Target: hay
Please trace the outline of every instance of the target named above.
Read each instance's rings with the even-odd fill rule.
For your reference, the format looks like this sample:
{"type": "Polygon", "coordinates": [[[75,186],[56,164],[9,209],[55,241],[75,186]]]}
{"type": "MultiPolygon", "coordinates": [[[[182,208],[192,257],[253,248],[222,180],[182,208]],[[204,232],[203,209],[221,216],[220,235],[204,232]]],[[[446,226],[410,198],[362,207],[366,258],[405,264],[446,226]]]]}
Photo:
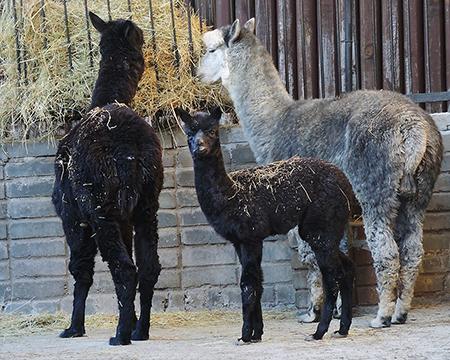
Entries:
{"type": "MultiPolygon", "coordinates": [[[[15,28],[11,0],[0,12],[0,105],[0,139],[51,138],[67,130],[71,122],[81,116],[88,105],[97,74],[99,58],[98,49],[99,34],[90,26],[93,49],[90,53],[83,5],[78,1],[68,1],[68,21],[70,30],[73,70],[69,69],[67,43],[64,22],[64,8],[60,1],[46,0],[44,8],[46,21],[42,21],[40,0],[25,1],[23,9],[17,8],[19,36],[23,57],[21,64],[22,72],[26,66],[27,78],[19,78],[16,55],[15,28]],[[90,64],[91,54],[94,66],[90,64]]],[[[158,113],[156,121],[159,128],[176,124],[171,114],[174,107],[181,106],[188,109],[215,105],[226,106],[230,102],[220,91],[218,86],[207,86],[199,82],[191,73],[192,65],[197,63],[202,47],[200,24],[198,17],[192,13],[193,62],[190,58],[187,12],[182,0],[174,0],[177,44],[180,57],[179,66],[175,64],[170,6],[170,2],[165,0],[152,0],[155,26],[157,52],[153,53],[148,0],[133,0],[132,5],[132,18],[144,31],[146,43],[144,49],[146,69],[133,105],[134,109],[143,116],[153,116],[158,113]],[[159,69],[159,82],[156,81],[154,62],[159,69]]],[[[112,18],[129,18],[128,2],[124,0],[111,0],[112,18]]],[[[91,0],[88,7],[104,19],[108,19],[107,1],[101,0],[91,0]]]]}
{"type": "MultiPolygon", "coordinates": [[[[26,315],[0,313],[0,337],[20,336],[48,332],[59,331],[68,327],[70,323],[70,319],[69,315],[60,313],[54,314],[26,315]]],[[[162,328],[191,327],[198,327],[223,324],[224,323],[239,323],[242,318],[241,312],[237,311],[214,310],[212,311],[175,312],[157,313],[152,314],[151,323],[151,327],[162,328]]],[[[86,324],[87,331],[94,329],[113,329],[117,324],[118,316],[99,314],[86,316],[86,324]]],[[[264,320],[278,320],[294,318],[295,314],[291,311],[268,311],[264,313],[264,320]]]]}

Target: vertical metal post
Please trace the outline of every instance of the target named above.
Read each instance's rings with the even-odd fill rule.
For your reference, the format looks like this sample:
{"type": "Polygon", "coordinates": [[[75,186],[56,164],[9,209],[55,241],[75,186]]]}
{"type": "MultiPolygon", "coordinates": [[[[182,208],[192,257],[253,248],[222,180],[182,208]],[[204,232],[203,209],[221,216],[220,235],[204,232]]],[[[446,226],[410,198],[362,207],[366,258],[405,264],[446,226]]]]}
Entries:
{"type": "Polygon", "coordinates": [[[203,4],[202,0],[199,0],[199,7],[198,11],[199,21],[200,31],[202,34],[203,30],[203,21],[202,8],[203,8],[202,4],[203,4]]]}
{"type": "Polygon", "coordinates": [[[345,70],[345,91],[348,92],[352,90],[352,63],[353,65],[352,56],[352,46],[353,42],[352,37],[352,14],[353,10],[352,5],[353,0],[344,0],[344,34],[345,50],[344,54],[345,70]]]}
{"type": "Polygon", "coordinates": [[[107,0],[107,4],[108,16],[110,22],[112,20],[111,11],[111,7],[110,0],[107,0]]]}
{"type": "Polygon", "coordinates": [[[40,11],[41,21],[42,19],[41,27],[41,31],[43,35],[43,48],[46,49],[47,49],[48,45],[48,40],[46,34],[47,30],[46,23],[45,2],[45,0],[41,0],[40,3],[41,6],[40,11]]]}
{"type": "MultiPolygon", "coordinates": [[[[173,4],[173,0],[170,0],[170,4],[171,18],[172,26],[173,46],[174,60],[174,64],[177,69],[179,69],[180,61],[180,56],[177,44],[176,32],[175,23],[174,9],[173,4]]],[[[179,73],[178,71],[178,75],[179,77],[179,73]]]]}
{"type": "MultiPolygon", "coordinates": [[[[22,62],[23,68],[22,66],[23,71],[24,79],[26,85],[28,84],[27,67],[27,54],[26,45],[23,40],[23,37],[22,40],[22,62]]],[[[19,33],[23,36],[24,36],[25,29],[24,24],[24,15],[23,13],[24,9],[23,4],[23,0],[20,0],[20,25],[20,29],[19,33]]]]}
{"type": "Polygon", "coordinates": [[[15,40],[16,46],[16,58],[18,73],[18,82],[20,82],[22,75],[21,56],[20,43],[19,39],[18,20],[17,13],[16,0],[12,0],[13,15],[14,25],[15,40]]]}
{"type": "Polygon", "coordinates": [[[160,81],[159,76],[158,65],[156,61],[157,46],[156,41],[156,33],[154,23],[153,9],[152,4],[152,0],[148,0],[149,10],[149,14],[151,29],[151,39],[153,54],[153,65],[155,73],[157,91],[159,92],[160,88],[160,84],[159,86],[160,81]]]}
{"type": "Polygon", "coordinates": [[[91,34],[90,27],[89,13],[87,0],[84,0],[85,17],[86,21],[86,26],[88,42],[89,54],[90,66],[92,67],[94,66],[93,59],[93,50],[91,34]]]}
{"type": "Polygon", "coordinates": [[[73,71],[72,51],[72,47],[71,43],[69,26],[68,15],[67,4],[67,0],[63,0],[64,12],[64,18],[66,34],[67,48],[69,69],[73,71]]]}
{"type": "Polygon", "coordinates": [[[190,58],[189,58],[192,76],[196,75],[195,74],[195,68],[193,62],[194,55],[193,42],[192,30],[191,17],[191,9],[190,0],[186,0],[185,3],[185,7],[187,14],[188,27],[189,45],[189,54],[190,58]]]}
{"type": "Polygon", "coordinates": [[[128,10],[130,14],[130,19],[132,16],[132,7],[131,0],[127,0],[128,10]]]}

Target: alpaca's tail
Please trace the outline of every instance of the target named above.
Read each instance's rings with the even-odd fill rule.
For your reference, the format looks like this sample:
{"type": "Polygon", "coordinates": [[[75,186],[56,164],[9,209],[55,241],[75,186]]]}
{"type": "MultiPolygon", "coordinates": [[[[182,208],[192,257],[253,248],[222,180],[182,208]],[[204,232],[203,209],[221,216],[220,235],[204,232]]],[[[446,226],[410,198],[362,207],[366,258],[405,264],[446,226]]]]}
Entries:
{"type": "Polygon", "coordinates": [[[125,159],[120,159],[116,161],[116,167],[120,183],[116,195],[117,206],[122,216],[128,217],[134,210],[139,200],[143,185],[141,184],[144,182],[142,171],[139,165],[139,161],[131,156],[125,159]]]}
{"type": "Polygon", "coordinates": [[[119,190],[117,194],[117,199],[118,207],[122,216],[127,216],[132,213],[136,206],[139,200],[139,193],[133,188],[126,187],[119,190]]]}
{"type": "Polygon", "coordinates": [[[402,127],[400,131],[402,139],[402,150],[404,154],[404,164],[403,175],[400,181],[400,186],[399,191],[401,196],[409,196],[415,194],[417,190],[416,172],[425,154],[428,141],[429,127],[428,123],[423,121],[423,115],[419,113],[415,112],[406,114],[408,121],[403,121],[402,127]]]}

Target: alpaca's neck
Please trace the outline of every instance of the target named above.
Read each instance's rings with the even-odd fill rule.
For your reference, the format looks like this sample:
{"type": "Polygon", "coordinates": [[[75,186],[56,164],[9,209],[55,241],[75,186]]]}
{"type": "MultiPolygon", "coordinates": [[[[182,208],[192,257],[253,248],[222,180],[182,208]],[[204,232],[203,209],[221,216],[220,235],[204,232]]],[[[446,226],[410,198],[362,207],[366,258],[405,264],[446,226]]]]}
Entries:
{"type": "Polygon", "coordinates": [[[101,60],[98,76],[93,93],[91,103],[91,109],[95,107],[100,107],[115,102],[123,103],[130,106],[137,90],[138,83],[142,75],[144,67],[144,62],[142,56],[138,54],[131,56],[128,54],[113,54],[112,56],[104,54],[101,60]]]}
{"type": "Polygon", "coordinates": [[[214,155],[202,158],[195,158],[194,161],[195,185],[198,198],[202,208],[206,216],[215,214],[220,211],[226,204],[230,195],[233,191],[233,181],[229,178],[224,165],[222,153],[219,147],[214,155]]]}
{"type": "Polygon", "coordinates": [[[258,41],[252,52],[246,59],[229,57],[230,76],[223,83],[230,95],[240,122],[258,163],[266,163],[270,160],[272,132],[276,124],[282,117],[293,100],[287,92],[282,82],[269,54],[258,41]]]}

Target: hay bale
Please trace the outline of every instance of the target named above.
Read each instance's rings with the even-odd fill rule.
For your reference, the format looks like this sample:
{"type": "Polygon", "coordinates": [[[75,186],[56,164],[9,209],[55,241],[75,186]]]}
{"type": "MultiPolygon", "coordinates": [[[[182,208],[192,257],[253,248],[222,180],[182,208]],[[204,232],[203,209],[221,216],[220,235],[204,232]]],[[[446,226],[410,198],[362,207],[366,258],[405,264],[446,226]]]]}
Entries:
{"type": "MultiPolygon", "coordinates": [[[[68,19],[71,42],[72,70],[68,62],[68,49],[64,19],[64,7],[60,1],[48,0],[44,1],[45,22],[42,17],[41,0],[24,1],[24,8],[17,7],[17,24],[14,23],[12,2],[8,0],[0,15],[0,43],[5,44],[0,50],[0,139],[51,138],[67,130],[73,120],[80,117],[88,105],[97,74],[99,58],[98,49],[99,34],[90,26],[92,42],[92,53],[89,48],[85,14],[81,1],[67,1],[68,19]],[[19,79],[15,30],[17,28],[22,57],[20,64],[22,75],[19,79]],[[24,79],[24,70],[28,75],[24,79]]],[[[179,64],[175,63],[170,6],[170,2],[166,0],[152,0],[157,52],[152,49],[152,31],[150,23],[148,0],[132,0],[132,19],[143,29],[146,39],[144,51],[147,66],[133,105],[134,109],[144,116],[158,115],[156,120],[160,128],[175,125],[175,121],[172,116],[163,116],[171,113],[174,107],[180,106],[190,109],[206,106],[219,105],[225,107],[230,103],[218,86],[207,86],[199,82],[191,73],[191,65],[197,63],[202,47],[200,24],[198,16],[192,13],[193,59],[190,55],[187,12],[182,0],[174,0],[174,10],[179,64]],[[156,81],[154,62],[159,69],[159,82],[156,81]]],[[[111,14],[113,19],[129,17],[128,2],[124,0],[111,0],[111,14]]],[[[107,1],[103,0],[91,0],[88,7],[104,19],[108,19],[107,1]]]]}

